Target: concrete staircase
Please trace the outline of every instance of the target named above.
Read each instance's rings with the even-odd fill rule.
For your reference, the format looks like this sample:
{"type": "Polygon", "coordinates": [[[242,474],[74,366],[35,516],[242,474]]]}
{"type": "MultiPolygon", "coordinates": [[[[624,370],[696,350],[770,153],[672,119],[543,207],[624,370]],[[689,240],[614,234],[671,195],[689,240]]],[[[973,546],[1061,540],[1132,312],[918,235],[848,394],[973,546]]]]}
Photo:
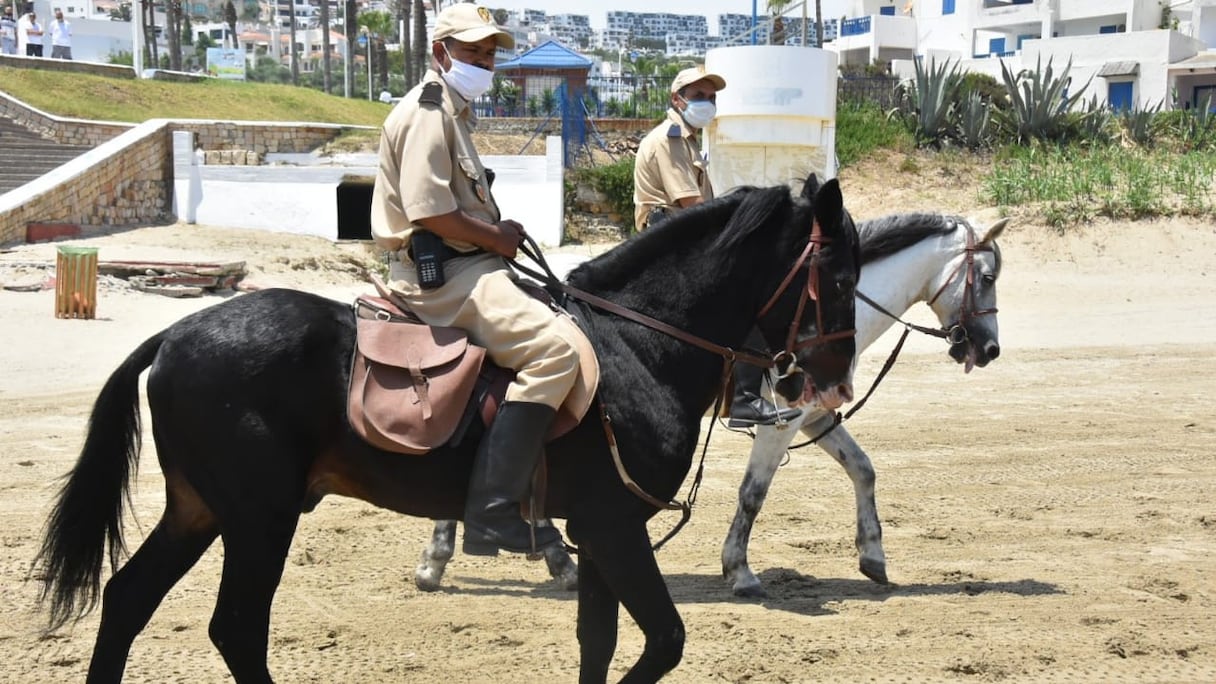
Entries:
{"type": "Polygon", "coordinates": [[[41,137],[8,118],[0,116],[0,194],[6,193],[39,177],[91,149],[87,146],[65,145],[41,137]]]}

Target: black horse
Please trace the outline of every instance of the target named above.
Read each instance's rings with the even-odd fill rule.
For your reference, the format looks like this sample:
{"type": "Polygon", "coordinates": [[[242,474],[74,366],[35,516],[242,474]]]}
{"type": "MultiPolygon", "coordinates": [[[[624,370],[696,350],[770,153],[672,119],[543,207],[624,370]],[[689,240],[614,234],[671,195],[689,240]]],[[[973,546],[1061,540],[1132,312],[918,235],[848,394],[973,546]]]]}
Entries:
{"type": "MultiPolygon", "coordinates": [[[[82,454],[58,495],[38,559],[52,630],[91,611],[101,595],[102,617],[87,680],[96,683],[121,681],[130,645],[169,590],[219,536],[224,544],[223,572],[209,633],[237,683],[271,682],[266,658],[271,605],[299,517],[327,494],[349,495],[407,515],[441,519],[461,516],[477,439],[418,458],[380,452],[357,439],[343,410],[355,329],[351,306],[298,291],[269,290],[239,297],[184,318],[140,345],[107,380],[93,409],[82,454]],[[166,511],[147,538],[121,569],[123,508],[140,447],[139,375],[150,366],[147,391],[153,434],[167,489],[166,511]],[[107,546],[114,574],[100,593],[100,577],[107,546]]],[[[798,198],[785,187],[746,188],[684,212],[573,271],[567,283],[726,348],[737,349],[754,326],[774,349],[785,348],[793,320],[799,341],[851,330],[858,263],[856,231],[834,180],[819,187],[812,175],[798,198]],[[817,257],[803,261],[815,223],[822,237],[817,257]],[[815,289],[817,303],[799,295],[815,289]]],[[[645,650],[622,681],[654,682],[677,665],[682,657],[685,630],[657,565],[645,523],[658,509],[627,488],[616,470],[598,410],[594,408],[576,429],[550,444],[547,514],[568,519],[568,535],[581,550],[577,629],[583,682],[605,682],[616,646],[619,607],[623,604],[645,635],[645,650]]],[[[697,346],[584,303],[572,307],[595,347],[603,373],[598,396],[612,420],[621,460],[629,476],[648,494],[665,502],[676,494],[691,467],[702,419],[718,393],[724,359],[697,346]]],[[[854,340],[849,333],[799,349],[795,357],[820,391],[850,392],[854,340]]],[[[785,390],[792,400],[801,386],[785,390]]]]}

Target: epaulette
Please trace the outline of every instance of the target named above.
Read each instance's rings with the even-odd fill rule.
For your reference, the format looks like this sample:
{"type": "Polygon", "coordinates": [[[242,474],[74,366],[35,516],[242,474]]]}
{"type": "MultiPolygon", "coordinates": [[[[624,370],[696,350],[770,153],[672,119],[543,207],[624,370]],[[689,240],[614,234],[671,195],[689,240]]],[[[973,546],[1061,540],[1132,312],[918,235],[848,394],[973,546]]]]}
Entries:
{"type": "Polygon", "coordinates": [[[669,128],[667,132],[667,137],[677,138],[682,136],[682,130],[681,125],[673,123],[669,128]]]}
{"type": "Polygon", "coordinates": [[[433,81],[425,83],[418,100],[422,104],[437,106],[442,106],[442,87],[440,83],[433,81]]]}

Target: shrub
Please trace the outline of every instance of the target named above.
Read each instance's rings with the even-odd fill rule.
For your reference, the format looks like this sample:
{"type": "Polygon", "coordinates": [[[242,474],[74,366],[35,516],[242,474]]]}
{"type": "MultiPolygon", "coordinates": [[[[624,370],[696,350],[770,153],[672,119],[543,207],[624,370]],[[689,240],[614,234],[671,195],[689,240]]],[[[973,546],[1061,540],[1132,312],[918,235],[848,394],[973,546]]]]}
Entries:
{"type": "Polygon", "coordinates": [[[613,212],[619,215],[628,225],[633,226],[634,205],[633,201],[634,179],[634,157],[628,156],[610,164],[580,170],[576,172],[575,182],[581,181],[589,183],[593,188],[605,196],[613,212]]]}
{"type": "Polygon", "coordinates": [[[855,163],[877,149],[908,150],[912,145],[912,140],[905,127],[890,119],[877,104],[870,102],[847,101],[840,104],[837,109],[835,142],[838,167],[844,167],[855,163]]]}

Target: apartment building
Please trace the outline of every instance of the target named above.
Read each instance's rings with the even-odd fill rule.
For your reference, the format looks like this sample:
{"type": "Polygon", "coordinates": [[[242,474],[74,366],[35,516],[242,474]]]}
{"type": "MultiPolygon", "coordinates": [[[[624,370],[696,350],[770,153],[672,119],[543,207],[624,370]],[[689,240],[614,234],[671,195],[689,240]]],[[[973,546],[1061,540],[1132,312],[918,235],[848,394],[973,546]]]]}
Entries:
{"type": "Polygon", "coordinates": [[[913,58],[957,59],[965,70],[986,73],[1000,79],[1002,62],[1014,72],[1050,61],[1058,70],[1071,61],[1072,83],[1084,93],[1117,108],[1142,108],[1156,106],[1187,108],[1201,105],[1216,89],[1216,54],[1210,50],[1216,43],[1216,0],[982,0],[854,0],[841,22],[839,38],[825,47],[838,51],[841,64],[891,62],[894,73],[907,77],[914,73],[913,58]]]}

